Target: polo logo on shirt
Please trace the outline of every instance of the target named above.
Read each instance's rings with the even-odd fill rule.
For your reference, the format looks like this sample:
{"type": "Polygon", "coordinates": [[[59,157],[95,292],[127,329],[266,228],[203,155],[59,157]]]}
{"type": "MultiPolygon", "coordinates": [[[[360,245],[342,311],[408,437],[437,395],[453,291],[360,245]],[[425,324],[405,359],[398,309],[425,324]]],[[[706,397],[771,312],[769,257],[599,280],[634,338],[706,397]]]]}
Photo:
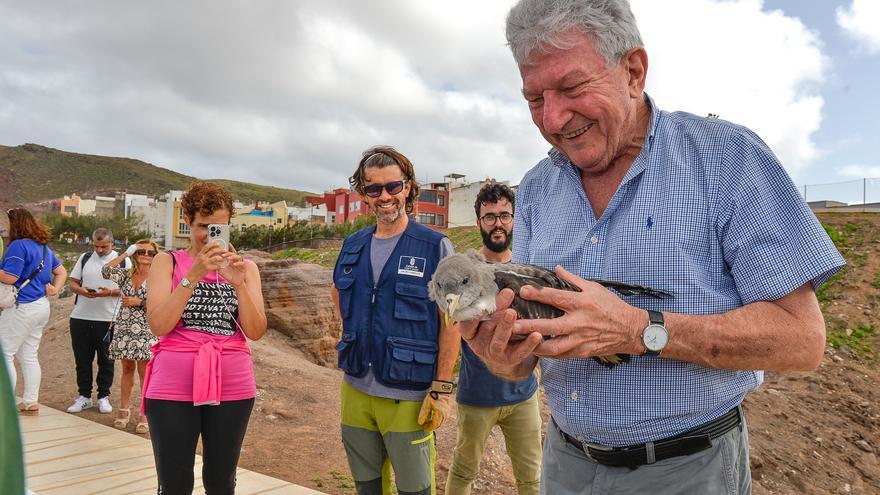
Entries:
{"type": "Polygon", "coordinates": [[[400,259],[397,273],[400,275],[405,275],[423,278],[426,265],[426,260],[425,258],[409,256],[401,256],[400,259]]]}
{"type": "Polygon", "coordinates": [[[654,223],[652,216],[649,215],[647,218],[646,227],[647,230],[650,230],[652,227],[654,223]]]}

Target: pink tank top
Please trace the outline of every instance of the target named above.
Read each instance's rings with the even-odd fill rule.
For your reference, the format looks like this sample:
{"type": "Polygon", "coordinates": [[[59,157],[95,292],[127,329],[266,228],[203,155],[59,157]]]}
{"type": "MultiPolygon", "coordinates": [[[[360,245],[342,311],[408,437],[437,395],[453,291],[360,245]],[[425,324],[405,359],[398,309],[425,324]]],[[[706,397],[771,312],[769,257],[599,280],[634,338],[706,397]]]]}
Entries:
{"type": "MultiPolygon", "coordinates": [[[[211,273],[200,280],[196,285],[180,319],[173,330],[159,339],[159,349],[165,340],[185,341],[202,343],[213,342],[216,348],[222,348],[232,340],[239,340],[233,345],[226,345],[220,356],[220,402],[248,399],[256,397],[256,387],[251,354],[237,350],[246,347],[245,336],[236,324],[238,311],[235,289],[220,276],[211,273]]],[[[150,363],[151,370],[144,394],[146,398],[189,402],[193,401],[194,374],[201,370],[194,370],[197,351],[183,352],[172,350],[174,346],[168,344],[167,349],[156,353],[150,363]]],[[[172,289],[177,287],[194,262],[194,258],[184,250],[170,252],[175,261],[172,277],[172,289]]]]}

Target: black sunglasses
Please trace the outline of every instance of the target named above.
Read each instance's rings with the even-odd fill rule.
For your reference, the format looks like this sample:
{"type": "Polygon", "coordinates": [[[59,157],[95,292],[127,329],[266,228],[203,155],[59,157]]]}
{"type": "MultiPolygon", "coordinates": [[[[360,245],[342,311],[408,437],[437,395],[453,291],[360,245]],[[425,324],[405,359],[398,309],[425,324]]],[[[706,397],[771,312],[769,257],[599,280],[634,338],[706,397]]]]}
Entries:
{"type": "Polygon", "coordinates": [[[138,249],[134,251],[136,255],[147,255],[152,257],[156,255],[157,251],[154,250],[138,249]]]}
{"type": "Polygon", "coordinates": [[[401,192],[404,187],[404,180],[399,180],[383,184],[372,184],[364,186],[364,192],[368,197],[375,198],[381,196],[383,189],[391,195],[395,195],[401,192]]]}

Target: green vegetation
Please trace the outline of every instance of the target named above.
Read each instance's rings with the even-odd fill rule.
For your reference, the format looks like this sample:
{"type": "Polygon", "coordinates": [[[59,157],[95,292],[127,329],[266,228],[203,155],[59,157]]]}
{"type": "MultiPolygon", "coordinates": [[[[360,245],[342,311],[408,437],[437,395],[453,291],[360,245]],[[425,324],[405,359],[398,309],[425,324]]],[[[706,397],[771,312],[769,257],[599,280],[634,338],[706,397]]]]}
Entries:
{"type": "Polygon", "coordinates": [[[355,489],[355,484],[353,478],[349,475],[343,474],[336,470],[332,470],[329,474],[333,479],[335,483],[337,488],[348,489],[355,489]]]}
{"type": "Polygon", "coordinates": [[[862,356],[875,354],[872,345],[866,341],[875,334],[875,329],[873,325],[869,324],[865,324],[853,329],[848,328],[841,330],[830,331],[827,336],[827,341],[836,349],[848,349],[854,353],[862,356]]]}
{"type": "Polygon", "coordinates": [[[329,225],[325,224],[312,224],[305,221],[296,222],[281,228],[274,228],[252,225],[243,232],[237,231],[232,231],[230,237],[232,244],[239,249],[257,249],[272,251],[292,246],[299,247],[312,247],[310,240],[323,239],[342,239],[359,229],[375,223],[375,216],[369,216],[360,216],[353,222],[329,225]]]}
{"type": "MultiPolygon", "coordinates": [[[[120,190],[149,195],[163,194],[173,189],[184,190],[195,178],[134,159],[81,154],[62,151],[34,144],[26,144],[17,147],[0,146],[0,173],[7,174],[11,178],[14,194],[13,201],[19,203],[35,202],[59,198],[72,193],[83,194],[108,194],[120,190]]],[[[302,204],[308,192],[252,184],[227,180],[218,180],[238,201],[249,202],[258,200],[272,202],[284,200],[291,204],[302,204]]]]}
{"type": "MultiPolygon", "coordinates": [[[[292,258],[330,268],[334,267],[338,254],[339,248],[310,248],[297,246],[273,254],[273,259],[283,259],[292,258]]],[[[477,227],[456,227],[443,232],[450,238],[456,252],[460,252],[470,249],[477,249],[483,244],[477,227]]],[[[371,216],[360,217],[352,224],[348,224],[347,232],[342,234],[343,228],[336,231],[341,239],[359,229],[374,222],[376,217],[371,216]]],[[[263,249],[268,245],[267,239],[261,237],[263,249]]],[[[273,240],[278,240],[278,231],[274,231],[273,240]]],[[[235,246],[239,246],[234,235],[232,241],[235,246]]],[[[260,249],[260,243],[254,247],[260,249]]]]}
{"type": "Polygon", "coordinates": [[[50,229],[53,239],[58,240],[63,238],[72,241],[89,238],[94,230],[99,227],[109,228],[114,233],[114,238],[123,242],[132,242],[139,239],[150,237],[149,232],[141,230],[138,226],[140,219],[138,215],[130,215],[127,219],[121,214],[116,214],[112,217],[103,217],[99,218],[92,215],[80,215],[64,216],[59,213],[50,213],[42,220],[50,229]]]}
{"type": "Polygon", "coordinates": [[[471,249],[480,249],[482,246],[482,239],[479,230],[475,227],[456,227],[445,230],[444,233],[449,238],[453,245],[456,252],[462,252],[471,249]]]}

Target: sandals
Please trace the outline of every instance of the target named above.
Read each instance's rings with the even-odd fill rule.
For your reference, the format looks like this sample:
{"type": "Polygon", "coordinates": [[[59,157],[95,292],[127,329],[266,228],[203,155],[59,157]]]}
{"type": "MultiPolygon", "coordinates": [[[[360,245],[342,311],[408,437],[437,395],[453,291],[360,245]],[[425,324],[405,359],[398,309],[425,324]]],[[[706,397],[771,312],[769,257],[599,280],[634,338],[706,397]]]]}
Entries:
{"type": "Polygon", "coordinates": [[[125,417],[122,418],[118,417],[114,420],[113,427],[119,429],[125,429],[130,421],[131,412],[130,414],[130,408],[119,408],[118,410],[120,414],[125,413],[125,417]]]}
{"type": "Polygon", "coordinates": [[[35,416],[39,414],[39,404],[35,402],[33,403],[27,404],[24,402],[18,403],[18,410],[20,415],[27,416],[35,416]]]}
{"type": "Polygon", "coordinates": [[[137,424],[136,423],[135,432],[138,434],[147,434],[149,431],[149,425],[145,416],[141,415],[137,424]]]}

